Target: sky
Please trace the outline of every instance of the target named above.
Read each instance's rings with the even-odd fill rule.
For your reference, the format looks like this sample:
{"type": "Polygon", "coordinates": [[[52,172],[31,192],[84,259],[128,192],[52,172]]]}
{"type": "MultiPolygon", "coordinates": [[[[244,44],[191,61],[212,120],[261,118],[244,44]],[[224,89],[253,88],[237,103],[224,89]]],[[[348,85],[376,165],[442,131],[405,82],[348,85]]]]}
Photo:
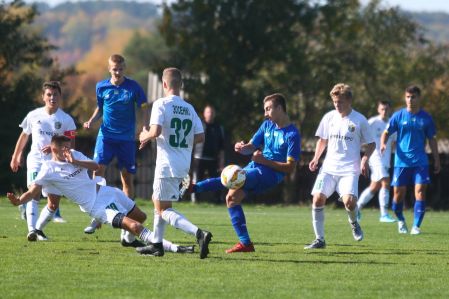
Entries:
{"type": "MultiPolygon", "coordinates": [[[[398,6],[405,10],[414,11],[437,12],[444,12],[449,13],[449,0],[382,0],[382,4],[386,6],[398,6]]],[[[48,0],[46,1],[39,1],[41,2],[45,2],[52,6],[59,4],[63,2],[67,2],[67,0],[48,0]]],[[[142,2],[147,2],[160,3],[164,0],[131,0],[133,1],[142,2]]],[[[369,0],[360,0],[363,5],[369,2],[369,0]]],[[[34,0],[24,0],[27,2],[34,2],[34,0]]],[[[69,0],[72,2],[77,2],[81,0],[69,0]]],[[[171,2],[174,0],[169,0],[166,2],[171,2]]]]}

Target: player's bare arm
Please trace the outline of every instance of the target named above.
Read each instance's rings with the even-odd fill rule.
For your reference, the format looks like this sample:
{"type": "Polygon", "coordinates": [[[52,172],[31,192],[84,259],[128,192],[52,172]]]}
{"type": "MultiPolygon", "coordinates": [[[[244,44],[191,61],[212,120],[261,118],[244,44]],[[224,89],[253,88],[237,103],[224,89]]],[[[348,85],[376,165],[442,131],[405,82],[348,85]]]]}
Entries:
{"type": "Polygon", "coordinates": [[[434,173],[437,174],[439,173],[441,169],[440,158],[438,152],[438,146],[436,138],[431,138],[429,141],[429,146],[431,150],[434,161],[434,173]]]}
{"type": "Polygon", "coordinates": [[[10,167],[13,172],[17,172],[19,168],[21,165],[22,155],[24,148],[28,141],[29,137],[29,135],[28,135],[23,132],[22,132],[19,137],[15,147],[14,153],[13,153],[10,164],[10,167]]]}
{"type": "Polygon", "coordinates": [[[287,173],[292,173],[294,170],[296,165],[296,161],[292,159],[288,159],[287,162],[281,162],[269,160],[265,158],[260,150],[256,150],[253,154],[252,159],[255,162],[269,167],[277,171],[287,173]]]}
{"type": "Polygon", "coordinates": [[[386,149],[386,145],[389,138],[388,132],[386,131],[384,131],[381,136],[380,143],[380,151],[382,155],[384,153],[386,149]]]}
{"type": "Polygon", "coordinates": [[[102,117],[103,113],[102,109],[101,109],[98,107],[97,106],[93,113],[91,117],[88,121],[83,124],[83,127],[86,129],[90,129],[92,124],[99,120],[102,117]]]}
{"type": "Polygon", "coordinates": [[[234,147],[235,152],[236,152],[243,155],[249,155],[253,154],[256,149],[256,148],[251,142],[251,141],[248,143],[243,142],[245,141],[239,141],[241,142],[237,142],[234,147]]]}
{"type": "Polygon", "coordinates": [[[28,190],[27,192],[23,193],[20,197],[16,197],[13,193],[7,192],[7,196],[11,203],[16,206],[23,204],[29,201],[34,198],[38,198],[39,197],[42,190],[42,186],[35,184],[33,184],[28,190]]]}
{"type": "Polygon", "coordinates": [[[146,146],[146,145],[149,141],[154,139],[158,137],[162,132],[162,126],[158,125],[151,125],[149,130],[148,130],[144,127],[142,131],[139,136],[140,146],[139,145],[139,150],[146,146]]]}
{"type": "Polygon", "coordinates": [[[85,168],[92,171],[95,171],[99,169],[99,165],[94,161],[90,160],[86,160],[82,161],[81,160],[77,160],[73,157],[73,153],[68,149],[65,149],[63,153],[65,158],[67,162],[80,167],[85,168]]]}
{"type": "Polygon", "coordinates": [[[201,143],[203,143],[205,140],[205,134],[203,133],[198,133],[200,134],[195,134],[194,137],[194,144],[201,143]]]}
{"type": "Polygon", "coordinates": [[[375,142],[373,142],[366,145],[365,152],[361,160],[361,172],[364,176],[368,177],[369,173],[369,167],[368,162],[370,157],[374,151],[376,147],[375,142]]]}
{"type": "Polygon", "coordinates": [[[321,138],[317,141],[314,157],[310,163],[309,164],[309,169],[312,171],[316,171],[318,168],[319,160],[325,149],[329,140],[321,138]]]}
{"type": "Polygon", "coordinates": [[[149,104],[145,103],[140,106],[141,113],[141,117],[143,124],[143,126],[142,127],[147,130],[149,129],[149,120],[148,105],[149,104]]]}

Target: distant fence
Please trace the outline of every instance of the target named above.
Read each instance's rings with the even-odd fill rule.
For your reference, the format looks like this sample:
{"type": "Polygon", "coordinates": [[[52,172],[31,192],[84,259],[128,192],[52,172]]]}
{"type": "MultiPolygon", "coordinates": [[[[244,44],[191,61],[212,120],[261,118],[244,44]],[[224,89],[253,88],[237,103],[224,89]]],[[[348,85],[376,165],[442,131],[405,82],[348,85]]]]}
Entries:
{"type": "MultiPolygon", "coordinates": [[[[287,176],[283,183],[266,193],[257,195],[251,195],[246,198],[244,202],[271,204],[302,204],[307,205],[311,203],[311,197],[310,192],[318,172],[312,173],[308,168],[308,164],[313,156],[313,152],[303,152],[301,155],[301,160],[298,164],[296,170],[293,174],[287,176]]],[[[134,179],[135,192],[135,196],[141,198],[151,198],[152,190],[152,186],[156,155],[156,146],[154,141],[142,150],[137,152],[137,173],[134,179]]],[[[431,164],[431,183],[428,188],[427,193],[427,197],[428,207],[445,210],[449,209],[449,154],[440,154],[440,158],[442,167],[439,175],[433,174],[433,169],[431,164]]],[[[109,185],[117,186],[121,186],[120,174],[115,160],[107,169],[106,174],[106,179],[109,185]]],[[[77,137],[77,148],[92,158],[95,142],[94,138],[82,137],[77,137]]],[[[249,161],[248,157],[243,156],[236,154],[229,150],[227,156],[229,161],[235,164],[244,165],[249,161]]],[[[219,200],[213,192],[200,197],[201,200],[215,202],[224,201],[224,193],[219,200]]],[[[412,206],[414,199],[413,191],[409,189],[405,203],[405,207],[408,208],[412,206]]],[[[359,182],[359,192],[369,185],[369,179],[361,176],[359,182]]],[[[341,204],[336,202],[337,197],[335,194],[327,201],[332,204],[339,205],[341,204]]],[[[372,199],[368,206],[378,206],[378,199],[372,199]]]]}

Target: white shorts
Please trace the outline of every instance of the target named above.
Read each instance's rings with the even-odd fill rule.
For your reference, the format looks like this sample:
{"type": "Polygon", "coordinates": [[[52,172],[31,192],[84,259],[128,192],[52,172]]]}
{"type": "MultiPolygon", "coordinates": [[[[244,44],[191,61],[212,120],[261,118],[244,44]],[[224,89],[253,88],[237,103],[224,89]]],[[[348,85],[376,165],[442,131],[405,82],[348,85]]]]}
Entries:
{"type": "Polygon", "coordinates": [[[180,196],[180,185],[182,181],[182,178],[173,178],[155,178],[153,185],[153,194],[152,196],[153,200],[166,201],[178,201],[180,196]]]}
{"type": "Polygon", "coordinates": [[[112,225],[112,221],[117,214],[122,213],[126,215],[133,210],[135,206],[135,202],[128,198],[123,192],[123,191],[117,188],[106,186],[101,186],[98,192],[95,203],[90,212],[89,215],[97,220],[102,223],[106,223],[112,225]]]}
{"type": "Polygon", "coordinates": [[[328,199],[335,191],[339,194],[340,198],[344,195],[348,195],[349,194],[358,197],[358,183],[359,175],[353,175],[341,176],[333,175],[326,173],[320,172],[317,177],[311,194],[313,195],[319,193],[324,194],[328,199]]]}
{"type": "Polygon", "coordinates": [[[389,177],[389,167],[379,164],[373,165],[370,164],[370,169],[371,173],[370,177],[371,181],[376,182],[380,181],[381,179],[389,177]]]}

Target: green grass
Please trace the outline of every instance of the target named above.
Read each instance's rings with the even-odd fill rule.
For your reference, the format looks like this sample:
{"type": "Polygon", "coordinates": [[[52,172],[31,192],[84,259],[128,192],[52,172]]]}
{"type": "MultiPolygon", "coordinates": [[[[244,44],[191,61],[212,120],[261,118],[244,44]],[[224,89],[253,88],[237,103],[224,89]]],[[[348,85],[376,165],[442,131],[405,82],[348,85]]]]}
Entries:
{"type": "MultiPolygon", "coordinates": [[[[82,230],[89,222],[88,216],[80,212],[79,208],[66,200],[62,201],[62,212],[68,224],[49,224],[45,231],[51,240],[47,242],[26,242],[26,226],[24,221],[19,219],[18,210],[3,197],[0,201],[0,298],[361,298],[449,298],[449,245],[448,234],[449,212],[427,212],[422,228],[423,233],[418,236],[398,235],[396,224],[379,223],[377,210],[364,210],[361,224],[365,234],[365,240],[357,243],[353,240],[345,211],[328,206],[326,210],[326,250],[303,251],[304,244],[313,240],[310,207],[288,206],[244,206],[249,230],[256,247],[256,253],[227,255],[223,252],[237,241],[224,206],[181,204],[174,205],[194,223],[214,233],[209,258],[200,261],[197,254],[187,255],[168,253],[162,258],[140,256],[130,248],[122,248],[118,241],[120,232],[106,226],[92,235],[85,235],[82,230]]],[[[172,228],[167,228],[166,238],[185,245],[194,243],[194,238],[172,228]]],[[[138,201],[140,207],[150,215],[152,210],[149,201],[138,201]]],[[[411,225],[412,215],[409,210],[405,215],[411,225]]],[[[145,224],[151,228],[152,218],[145,224]]]]}

